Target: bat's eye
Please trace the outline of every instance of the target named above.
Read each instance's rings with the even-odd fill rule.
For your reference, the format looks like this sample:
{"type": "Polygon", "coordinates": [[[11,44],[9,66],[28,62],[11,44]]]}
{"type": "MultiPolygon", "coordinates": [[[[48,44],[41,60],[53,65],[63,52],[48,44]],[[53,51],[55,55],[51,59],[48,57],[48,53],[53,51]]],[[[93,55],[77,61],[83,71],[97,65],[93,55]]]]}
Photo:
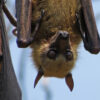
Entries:
{"type": "Polygon", "coordinates": [[[53,49],[50,49],[47,54],[47,56],[51,59],[55,59],[57,55],[57,51],[53,49]]]}
{"type": "Polygon", "coordinates": [[[67,60],[72,60],[73,59],[73,55],[72,51],[68,50],[67,49],[65,56],[67,60]]]}

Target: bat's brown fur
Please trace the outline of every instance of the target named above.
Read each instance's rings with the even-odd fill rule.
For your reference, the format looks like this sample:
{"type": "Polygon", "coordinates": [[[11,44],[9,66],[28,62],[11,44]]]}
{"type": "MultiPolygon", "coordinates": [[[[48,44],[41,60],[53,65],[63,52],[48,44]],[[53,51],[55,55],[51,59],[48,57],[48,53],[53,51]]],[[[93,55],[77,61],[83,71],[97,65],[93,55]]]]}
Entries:
{"type": "Polygon", "coordinates": [[[34,48],[32,55],[33,58],[35,62],[36,66],[38,69],[38,71],[41,67],[44,73],[44,76],[51,76],[60,77],[64,77],[70,72],[74,65],[77,58],[77,48],[80,42],[81,38],[80,36],[78,27],[76,23],[76,15],[75,15],[78,10],[80,10],[81,7],[80,2],[79,0],[33,0],[33,15],[32,22],[34,25],[36,21],[37,21],[41,14],[41,10],[44,10],[45,12],[41,26],[38,33],[37,34],[35,42],[33,43],[31,47],[34,48]],[[45,53],[49,48],[49,40],[53,35],[59,31],[59,30],[63,30],[68,32],[70,35],[70,39],[72,51],[74,56],[74,60],[70,61],[66,61],[63,55],[60,54],[55,60],[52,60],[48,58],[45,54],[45,53]]]}

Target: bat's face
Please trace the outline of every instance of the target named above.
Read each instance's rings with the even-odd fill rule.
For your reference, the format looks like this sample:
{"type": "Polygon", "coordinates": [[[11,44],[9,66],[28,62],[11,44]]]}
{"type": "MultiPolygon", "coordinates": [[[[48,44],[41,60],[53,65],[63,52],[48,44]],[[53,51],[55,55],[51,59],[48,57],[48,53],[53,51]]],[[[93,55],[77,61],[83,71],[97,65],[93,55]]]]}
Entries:
{"type": "Polygon", "coordinates": [[[60,77],[65,77],[71,70],[73,68],[77,53],[76,52],[72,50],[70,42],[70,37],[68,32],[64,31],[60,31],[57,33],[51,38],[50,39],[49,41],[45,41],[45,42],[38,45],[36,45],[35,44],[33,53],[35,64],[36,62],[36,66],[38,66],[39,71],[41,68],[42,72],[43,70],[44,76],[49,76],[53,77],[51,76],[60,77]]]}
{"type": "Polygon", "coordinates": [[[60,2],[57,0],[43,0],[45,1],[41,1],[36,9],[34,8],[35,9],[33,15],[33,22],[37,22],[36,21],[39,17],[41,15],[41,11],[37,9],[40,9],[44,10],[44,15],[42,20],[41,25],[38,31],[36,39],[36,45],[34,42],[33,47],[34,49],[33,54],[34,60],[38,69],[42,69],[44,76],[50,76],[61,77],[65,77],[71,70],[74,65],[74,63],[76,59],[77,53],[76,54],[77,45],[79,44],[80,40],[79,34],[77,32],[79,31],[76,31],[76,19],[75,15],[76,11],[79,7],[77,6],[79,0],[70,0],[70,3],[68,3],[68,0],[63,0],[60,2]],[[42,43],[38,41],[43,41],[41,40],[46,40],[46,41],[42,43]]]}

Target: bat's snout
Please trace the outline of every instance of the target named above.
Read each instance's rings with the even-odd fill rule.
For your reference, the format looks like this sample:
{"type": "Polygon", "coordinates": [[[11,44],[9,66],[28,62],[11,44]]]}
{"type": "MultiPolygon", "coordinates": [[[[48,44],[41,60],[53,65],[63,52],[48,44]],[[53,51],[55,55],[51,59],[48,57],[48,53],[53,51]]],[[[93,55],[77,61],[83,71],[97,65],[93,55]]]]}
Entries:
{"type": "Polygon", "coordinates": [[[70,48],[70,44],[69,40],[70,36],[69,38],[69,33],[65,31],[58,31],[52,38],[50,41],[50,45],[51,43],[50,48],[57,47],[55,48],[59,48],[59,50],[68,48],[69,50],[70,48]]]}
{"type": "Polygon", "coordinates": [[[66,31],[58,31],[57,33],[59,38],[64,39],[68,39],[69,37],[69,33],[66,31]]]}
{"type": "Polygon", "coordinates": [[[71,50],[70,39],[69,33],[65,31],[58,31],[55,35],[55,37],[54,35],[50,41],[50,48],[47,55],[48,55],[49,58],[54,59],[59,55],[57,54],[63,54],[66,58],[68,60],[72,60],[73,58],[73,54],[71,50]]]}

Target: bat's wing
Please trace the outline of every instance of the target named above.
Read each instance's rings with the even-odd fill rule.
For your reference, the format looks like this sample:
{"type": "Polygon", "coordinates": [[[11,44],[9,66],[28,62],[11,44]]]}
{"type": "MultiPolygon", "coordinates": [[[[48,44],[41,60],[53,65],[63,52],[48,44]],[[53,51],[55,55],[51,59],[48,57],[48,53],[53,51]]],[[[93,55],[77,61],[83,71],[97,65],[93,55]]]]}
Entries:
{"type": "Polygon", "coordinates": [[[99,52],[100,50],[100,41],[99,34],[98,33],[96,24],[94,15],[93,11],[92,4],[91,0],[81,0],[82,9],[82,13],[83,17],[82,16],[83,19],[82,20],[84,21],[84,25],[86,26],[83,26],[85,30],[84,29],[85,34],[84,34],[81,32],[84,43],[84,45],[87,51],[88,50],[90,52],[95,54],[99,52]]]}
{"type": "Polygon", "coordinates": [[[16,0],[16,11],[17,23],[17,27],[18,35],[17,33],[18,40],[17,38],[17,43],[19,47],[25,47],[30,44],[31,38],[31,24],[32,10],[32,0],[16,0]]]}
{"type": "Polygon", "coordinates": [[[16,0],[16,10],[17,24],[17,32],[18,30],[17,38],[17,42],[18,46],[23,48],[28,46],[33,42],[37,32],[41,24],[42,19],[44,15],[44,10],[41,10],[41,14],[39,19],[38,19],[34,28],[33,29],[31,29],[32,23],[31,24],[32,18],[31,20],[33,10],[34,10],[32,6],[33,6],[32,1],[33,0],[16,0]],[[31,35],[31,30],[32,30],[32,34],[31,35]]]}
{"type": "Polygon", "coordinates": [[[12,64],[9,50],[7,38],[6,33],[7,35],[6,31],[4,21],[2,12],[1,7],[0,5],[0,41],[2,40],[2,42],[0,42],[0,58],[1,58],[0,61],[0,100],[21,100],[21,92],[16,78],[15,73],[13,69],[13,65],[12,64]]]}

